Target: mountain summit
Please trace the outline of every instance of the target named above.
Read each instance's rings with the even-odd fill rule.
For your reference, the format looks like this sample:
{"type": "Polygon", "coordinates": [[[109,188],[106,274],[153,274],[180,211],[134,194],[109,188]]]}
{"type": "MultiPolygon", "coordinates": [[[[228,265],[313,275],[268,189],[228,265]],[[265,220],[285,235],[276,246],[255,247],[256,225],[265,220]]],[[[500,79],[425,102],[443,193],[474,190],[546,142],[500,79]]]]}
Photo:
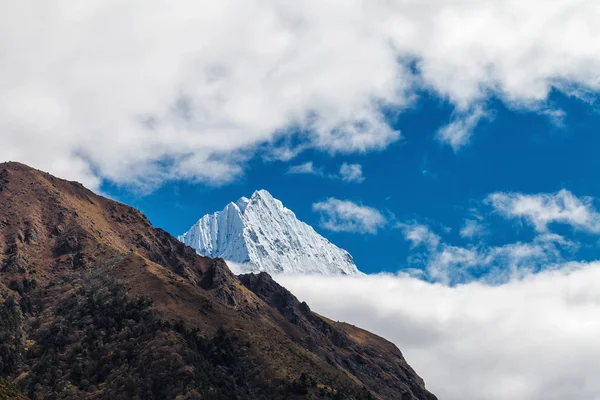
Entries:
{"type": "Polygon", "coordinates": [[[320,235],[309,225],[297,219],[294,213],[285,207],[266,190],[258,190],[250,198],[242,197],[236,202],[229,203],[222,211],[203,216],[188,232],[178,237],[180,241],[193,248],[200,254],[209,257],[219,257],[225,259],[240,272],[297,273],[311,273],[329,275],[343,275],[360,274],[350,254],[346,251],[339,248],[320,235]]]}

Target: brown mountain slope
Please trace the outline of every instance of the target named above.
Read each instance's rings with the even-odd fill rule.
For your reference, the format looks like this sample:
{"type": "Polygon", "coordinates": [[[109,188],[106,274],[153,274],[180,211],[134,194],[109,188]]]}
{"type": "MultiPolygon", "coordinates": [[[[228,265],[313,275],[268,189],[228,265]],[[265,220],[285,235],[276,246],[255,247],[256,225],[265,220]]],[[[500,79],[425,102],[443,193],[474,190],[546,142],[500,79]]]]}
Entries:
{"type": "Polygon", "coordinates": [[[85,399],[154,399],[292,399],[296,398],[381,399],[436,399],[424,389],[423,382],[408,365],[396,347],[384,340],[350,325],[333,322],[316,314],[265,274],[235,277],[222,260],[201,257],[162,230],[153,228],[145,217],[135,209],[96,195],[77,183],[65,181],[17,163],[0,164],[0,274],[0,374],[31,398],[85,399]]]}

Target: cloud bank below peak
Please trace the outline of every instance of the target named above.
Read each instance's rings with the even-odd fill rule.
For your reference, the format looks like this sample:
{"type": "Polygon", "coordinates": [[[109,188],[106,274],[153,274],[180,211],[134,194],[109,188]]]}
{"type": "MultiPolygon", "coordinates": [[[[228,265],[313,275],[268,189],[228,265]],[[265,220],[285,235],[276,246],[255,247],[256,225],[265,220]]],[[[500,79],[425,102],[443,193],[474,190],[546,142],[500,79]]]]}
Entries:
{"type": "Polygon", "coordinates": [[[333,2],[326,4],[315,0],[287,3],[274,0],[239,1],[124,2],[91,0],[80,4],[61,0],[41,6],[35,0],[0,5],[0,51],[8,62],[0,64],[0,159],[19,160],[97,188],[103,178],[119,184],[154,187],[167,180],[180,179],[216,183],[227,182],[244,173],[245,162],[264,146],[274,154],[292,156],[302,149],[312,148],[333,154],[382,150],[400,139],[400,133],[389,124],[382,110],[390,107],[400,111],[425,89],[455,105],[457,118],[440,131],[440,139],[456,148],[464,145],[480,117],[486,100],[495,95],[511,107],[542,110],[552,88],[578,97],[600,89],[599,6],[593,2],[581,2],[575,8],[569,0],[493,1],[470,0],[333,2]],[[299,147],[282,148],[279,143],[294,135],[299,147]]]}
{"type": "Polygon", "coordinates": [[[600,266],[597,262],[588,264],[574,263],[564,264],[556,270],[528,276],[497,286],[491,286],[478,282],[452,287],[437,283],[429,283],[411,277],[380,274],[356,277],[282,276],[275,278],[316,311],[333,319],[352,323],[389,339],[401,349],[408,361],[423,376],[428,389],[444,400],[561,400],[571,398],[594,400],[600,396],[600,384],[596,378],[600,370],[597,360],[600,354],[597,338],[600,333],[600,320],[596,317],[600,311],[600,266]]]}

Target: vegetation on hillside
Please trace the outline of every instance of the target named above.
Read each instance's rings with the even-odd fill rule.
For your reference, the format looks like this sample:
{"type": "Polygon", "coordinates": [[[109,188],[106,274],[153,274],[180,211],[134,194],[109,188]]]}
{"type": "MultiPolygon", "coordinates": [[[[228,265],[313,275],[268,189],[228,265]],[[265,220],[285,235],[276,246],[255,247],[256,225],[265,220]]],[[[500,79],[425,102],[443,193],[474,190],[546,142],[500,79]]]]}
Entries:
{"type": "Polygon", "coordinates": [[[14,381],[18,388],[32,399],[213,399],[278,399],[298,398],[373,399],[367,390],[335,388],[318,384],[317,380],[305,374],[290,382],[269,382],[248,355],[248,344],[222,328],[213,337],[206,337],[197,329],[188,329],[181,323],[166,322],[153,310],[151,298],[130,296],[125,285],[99,275],[93,276],[79,274],[77,278],[55,280],[41,289],[28,281],[12,282],[10,286],[18,291],[22,299],[18,305],[11,297],[0,305],[0,337],[2,345],[2,376],[21,376],[14,381]],[[58,299],[53,307],[45,308],[54,298],[58,299]]]}
{"type": "Polygon", "coordinates": [[[14,386],[2,378],[0,378],[0,400],[27,400],[22,394],[18,393],[14,386]]]}

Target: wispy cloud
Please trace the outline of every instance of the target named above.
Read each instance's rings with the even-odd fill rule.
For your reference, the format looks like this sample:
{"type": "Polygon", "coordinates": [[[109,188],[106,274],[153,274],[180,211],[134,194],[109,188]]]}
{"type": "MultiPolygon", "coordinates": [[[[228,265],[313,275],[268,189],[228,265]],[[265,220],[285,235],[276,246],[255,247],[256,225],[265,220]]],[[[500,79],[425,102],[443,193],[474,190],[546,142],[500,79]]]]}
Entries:
{"type": "Polygon", "coordinates": [[[305,174],[312,175],[323,176],[324,172],[321,168],[316,168],[311,160],[305,163],[291,166],[288,170],[288,174],[305,174]]]}
{"type": "Polygon", "coordinates": [[[455,151],[457,151],[468,143],[472,135],[474,130],[482,118],[486,117],[487,114],[481,106],[475,106],[474,108],[463,112],[456,112],[449,124],[441,128],[438,132],[438,138],[441,142],[449,144],[455,151]]]}
{"type": "Polygon", "coordinates": [[[300,174],[313,175],[329,179],[340,180],[350,183],[362,183],[365,179],[363,174],[362,165],[358,164],[350,164],[345,162],[340,165],[339,173],[326,173],[325,168],[323,167],[318,167],[311,161],[300,164],[291,166],[288,170],[288,174],[300,174]]]}
{"type": "Polygon", "coordinates": [[[542,113],[540,114],[547,116],[553,124],[557,127],[564,127],[565,122],[564,121],[566,116],[566,112],[564,110],[560,109],[551,108],[547,108],[539,112],[542,113]]]}
{"type": "Polygon", "coordinates": [[[569,191],[564,189],[556,193],[528,195],[517,193],[495,193],[489,196],[486,201],[501,215],[506,218],[512,218],[523,219],[534,226],[538,232],[547,232],[551,223],[556,223],[569,225],[578,230],[596,234],[600,232],[600,214],[596,210],[593,204],[593,199],[589,197],[578,198],[569,191]]]}
{"type": "Polygon", "coordinates": [[[363,175],[362,166],[359,164],[353,164],[343,163],[340,168],[339,177],[343,180],[347,182],[353,182],[360,183],[364,181],[365,179],[363,175]]]}
{"type": "Polygon", "coordinates": [[[383,214],[376,209],[371,207],[360,205],[348,200],[342,200],[330,198],[325,201],[319,202],[313,204],[313,211],[320,213],[321,217],[321,226],[326,229],[338,232],[350,232],[368,234],[375,234],[378,230],[386,225],[387,221],[383,214]]]}
{"type": "Polygon", "coordinates": [[[479,220],[475,219],[467,219],[462,227],[459,232],[461,237],[468,239],[473,239],[484,236],[487,232],[485,227],[479,220]]]}
{"type": "Polygon", "coordinates": [[[431,230],[428,226],[421,224],[414,223],[406,224],[400,223],[402,224],[398,224],[398,228],[402,229],[405,235],[405,239],[411,242],[413,247],[417,247],[421,245],[424,245],[432,249],[437,248],[441,240],[440,236],[431,231],[431,230]]]}
{"type": "Polygon", "coordinates": [[[412,255],[409,259],[409,266],[414,269],[419,266],[423,271],[425,278],[447,284],[459,284],[479,279],[492,283],[502,283],[540,270],[553,268],[563,262],[563,252],[571,252],[578,249],[578,244],[556,234],[547,233],[539,235],[530,242],[518,242],[497,246],[490,246],[482,242],[464,247],[446,243],[426,225],[413,223],[397,225],[403,230],[406,241],[410,242],[417,253],[412,255]]]}
{"type": "Polygon", "coordinates": [[[422,276],[430,280],[453,284],[468,282],[477,279],[500,283],[534,272],[554,268],[573,256],[583,244],[552,232],[551,224],[562,224],[570,226],[576,230],[594,234],[600,234],[600,214],[594,206],[594,199],[590,197],[578,197],[564,189],[556,193],[526,194],[497,192],[486,197],[480,205],[487,205],[469,209],[471,216],[467,218],[458,232],[461,238],[470,240],[466,246],[452,244],[428,225],[415,222],[399,223],[395,226],[403,231],[405,240],[411,243],[413,251],[408,260],[408,267],[413,269],[418,268],[424,271],[422,276]],[[508,219],[521,219],[532,225],[536,231],[534,237],[510,243],[490,245],[486,240],[490,234],[489,225],[486,221],[491,212],[508,219]]]}

